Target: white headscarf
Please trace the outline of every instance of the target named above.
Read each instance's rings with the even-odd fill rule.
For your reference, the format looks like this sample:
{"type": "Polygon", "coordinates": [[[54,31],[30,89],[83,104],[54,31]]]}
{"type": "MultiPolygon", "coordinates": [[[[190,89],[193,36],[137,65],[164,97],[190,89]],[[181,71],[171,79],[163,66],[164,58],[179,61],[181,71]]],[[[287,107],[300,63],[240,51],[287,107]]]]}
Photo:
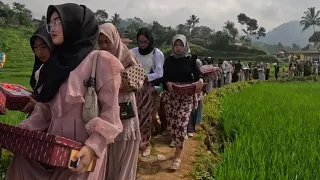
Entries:
{"type": "Polygon", "coordinates": [[[172,52],[170,56],[173,56],[178,59],[179,58],[181,58],[191,56],[191,49],[190,51],[189,45],[187,41],[187,39],[184,35],[180,34],[178,34],[174,36],[172,42],[172,52]],[[180,53],[179,55],[174,52],[174,45],[177,40],[181,40],[184,46],[184,51],[181,55],[180,53]]]}

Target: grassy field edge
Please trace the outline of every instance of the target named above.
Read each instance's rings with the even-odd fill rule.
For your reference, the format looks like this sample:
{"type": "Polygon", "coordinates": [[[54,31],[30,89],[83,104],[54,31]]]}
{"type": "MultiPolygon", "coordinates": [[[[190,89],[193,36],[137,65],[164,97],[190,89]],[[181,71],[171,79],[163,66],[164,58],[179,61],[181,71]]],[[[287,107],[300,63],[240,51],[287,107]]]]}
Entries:
{"type": "Polygon", "coordinates": [[[233,83],[218,89],[209,94],[205,97],[203,109],[203,119],[199,133],[200,135],[198,139],[199,145],[196,155],[196,160],[194,164],[193,170],[190,172],[190,176],[194,179],[199,180],[213,180],[216,178],[212,177],[212,173],[217,166],[221,162],[224,149],[230,145],[225,141],[227,138],[223,131],[223,125],[220,120],[221,106],[221,102],[224,97],[232,93],[236,93],[247,87],[260,83],[275,83],[273,82],[282,83],[311,82],[320,82],[320,76],[311,76],[307,77],[300,77],[288,78],[276,80],[274,79],[267,81],[251,80],[253,81],[233,83]]]}

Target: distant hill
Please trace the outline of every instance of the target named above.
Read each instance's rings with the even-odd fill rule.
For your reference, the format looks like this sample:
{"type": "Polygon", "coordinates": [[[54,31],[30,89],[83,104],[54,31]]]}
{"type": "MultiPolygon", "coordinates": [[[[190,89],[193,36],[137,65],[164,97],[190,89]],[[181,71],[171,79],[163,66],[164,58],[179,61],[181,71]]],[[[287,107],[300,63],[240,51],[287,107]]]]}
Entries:
{"type": "Polygon", "coordinates": [[[280,25],[267,33],[265,38],[262,38],[258,41],[271,45],[277,45],[280,41],[282,45],[286,46],[290,46],[294,43],[300,46],[300,47],[304,47],[309,43],[308,41],[309,37],[313,34],[313,29],[311,28],[307,29],[306,31],[302,32],[302,25],[301,27],[298,20],[296,21],[291,21],[280,25]]]}

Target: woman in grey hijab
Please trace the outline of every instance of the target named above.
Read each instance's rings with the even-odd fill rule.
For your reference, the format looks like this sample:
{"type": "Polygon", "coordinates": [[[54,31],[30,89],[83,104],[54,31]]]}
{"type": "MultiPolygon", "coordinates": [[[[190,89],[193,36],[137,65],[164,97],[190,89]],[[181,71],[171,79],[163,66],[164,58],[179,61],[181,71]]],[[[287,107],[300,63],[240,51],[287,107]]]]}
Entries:
{"type": "Polygon", "coordinates": [[[173,158],[173,162],[170,168],[172,170],[177,170],[181,163],[181,155],[186,135],[187,135],[187,127],[190,117],[191,112],[194,107],[194,95],[186,94],[179,94],[175,92],[172,88],[172,84],[189,84],[196,83],[196,93],[201,93],[203,86],[203,80],[196,62],[196,58],[192,58],[189,46],[186,38],[184,35],[178,34],[173,38],[172,45],[172,52],[170,56],[165,60],[164,67],[164,73],[162,82],[164,86],[165,93],[163,99],[166,118],[168,122],[168,131],[171,135],[175,143],[176,149],[175,154],[173,158]]]}

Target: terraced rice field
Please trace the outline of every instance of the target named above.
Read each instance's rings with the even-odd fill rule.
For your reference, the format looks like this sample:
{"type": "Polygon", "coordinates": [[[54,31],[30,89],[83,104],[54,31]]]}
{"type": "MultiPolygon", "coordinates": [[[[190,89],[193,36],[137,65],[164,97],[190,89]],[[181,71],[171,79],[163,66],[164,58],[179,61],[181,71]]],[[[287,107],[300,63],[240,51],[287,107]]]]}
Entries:
{"type": "Polygon", "coordinates": [[[24,85],[28,85],[31,72],[33,66],[34,56],[30,47],[29,39],[32,34],[31,30],[25,29],[15,30],[17,29],[8,28],[4,29],[0,28],[0,52],[6,53],[7,59],[3,69],[1,69],[0,74],[0,82],[5,82],[18,83],[24,85]]]}
{"type": "MultiPolygon", "coordinates": [[[[11,28],[4,28],[0,27],[0,52],[6,53],[7,59],[4,68],[0,70],[0,82],[4,82],[15,83],[23,85],[29,87],[29,80],[31,72],[33,65],[34,56],[30,47],[29,37],[34,33],[27,29],[22,28],[18,30],[11,28]]],[[[0,116],[0,122],[5,123],[12,124],[16,125],[22,120],[26,118],[26,114],[18,112],[8,112],[7,116],[0,116]]],[[[7,151],[3,151],[2,157],[0,160],[0,179],[3,179],[9,162],[10,158],[7,151]]]]}
{"type": "MultiPolygon", "coordinates": [[[[13,28],[6,28],[4,29],[0,28],[0,52],[6,53],[7,59],[4,68],[0,70],[0,82],[16,83],[29,87],[29,80],[31,73],[33,67],[34,57],[33,53],[30,47],[29,39],[33,32],[31,30],[24,28],[18,30],[13,28]]],[[[17,112],[9,112],[9,114],[5,116],[0,116],[0,122],[3,122],[12,124],[16,124],[25,118],[25,114],[17,112]]]]}

